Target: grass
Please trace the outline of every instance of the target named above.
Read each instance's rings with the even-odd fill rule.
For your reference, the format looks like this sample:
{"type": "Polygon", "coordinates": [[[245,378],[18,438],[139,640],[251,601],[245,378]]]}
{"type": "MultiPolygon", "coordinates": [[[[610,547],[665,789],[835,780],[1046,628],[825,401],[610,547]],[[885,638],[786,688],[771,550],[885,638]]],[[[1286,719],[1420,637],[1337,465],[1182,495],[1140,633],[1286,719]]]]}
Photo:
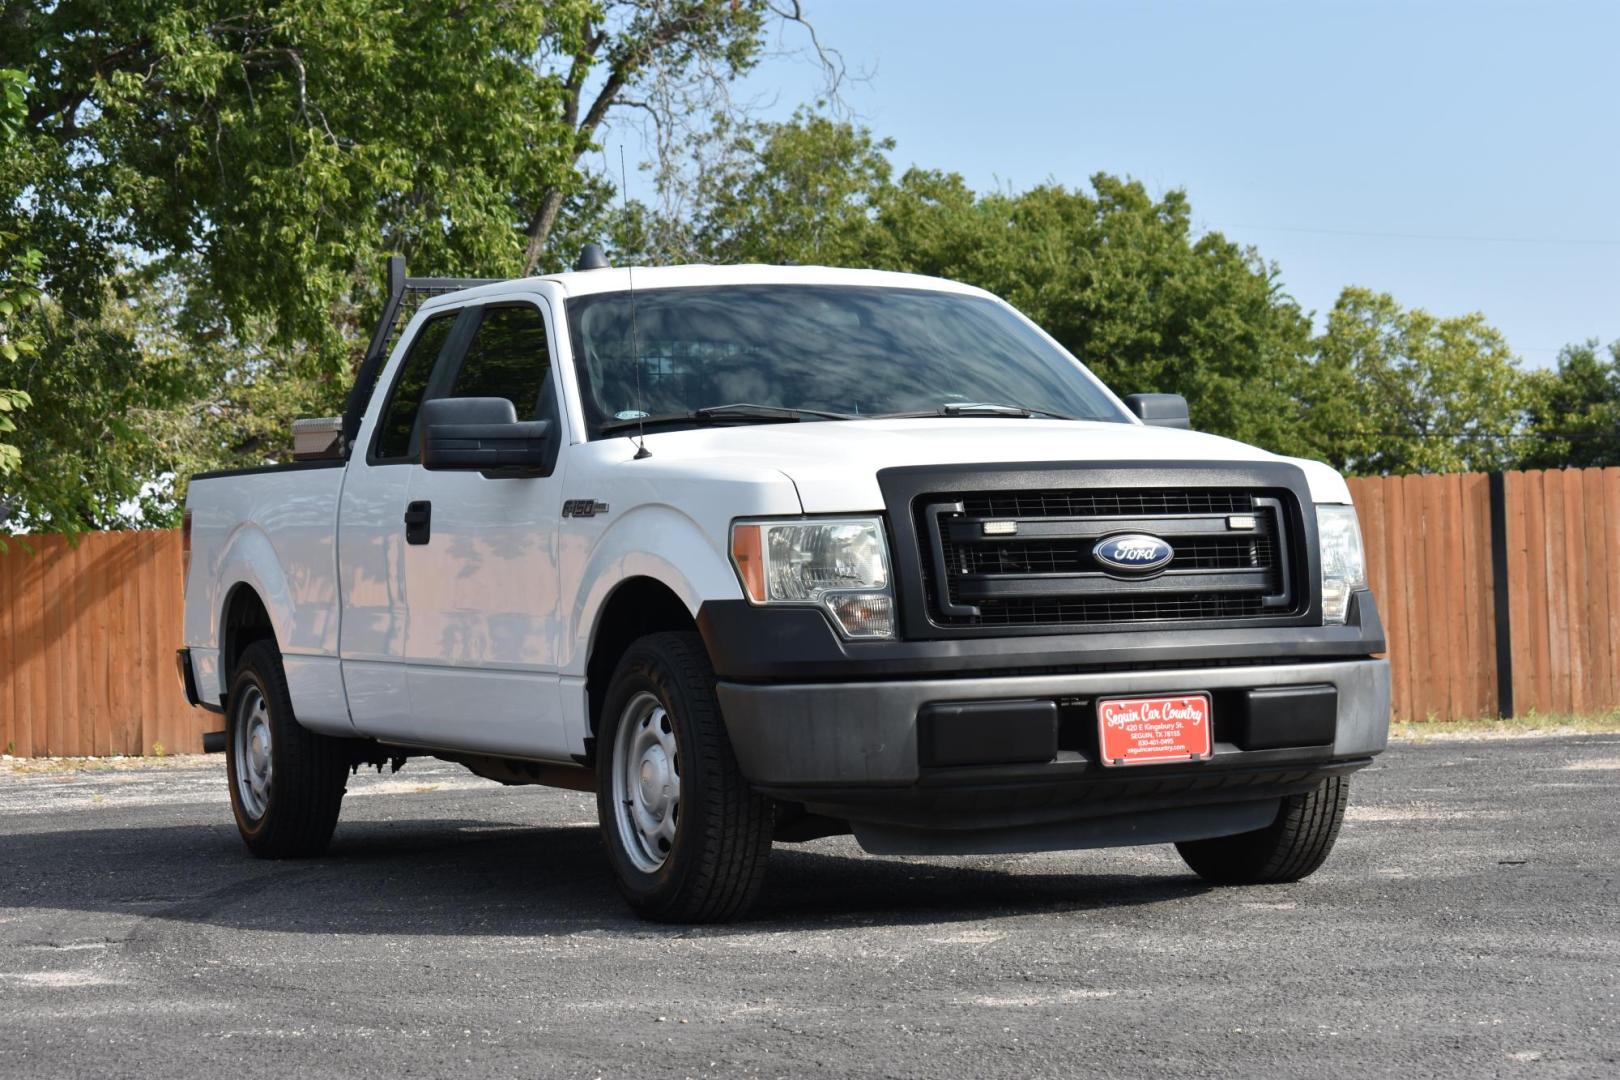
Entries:
{"type": "Polygon", "coordinates": [[[1531,714],[1504,719],[1398,721],[1391,724],[1391,737],[1417,743],[1446,738],[1520,738],[1578,734],[1620,733],[1620,709],[1602,713],[1579,715],[1531,714]]]}
{"type": "Polygon", "coordinates": [[[200,767],[221,759],[210,759],[202,755],[167,755],[163,757],[117,756],[113,757],[45,757],[31,758],[13,757],[0,764],[0,771],[24,775],[46,775],[88,772],[125,771],[155,768],[200,767]]]}

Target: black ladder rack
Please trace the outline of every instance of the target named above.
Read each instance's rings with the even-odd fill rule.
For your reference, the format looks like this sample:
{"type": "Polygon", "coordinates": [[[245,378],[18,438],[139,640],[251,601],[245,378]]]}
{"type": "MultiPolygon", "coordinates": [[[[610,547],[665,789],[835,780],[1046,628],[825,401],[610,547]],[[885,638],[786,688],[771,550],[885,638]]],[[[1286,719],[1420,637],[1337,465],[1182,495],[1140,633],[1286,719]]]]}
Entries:
{"type": "Polygon", "coordinates": [[[382,367],[388,357],[401,312],[408,297],[427,298],[478,286],[498,283],[505,279],[407,277],[404,256],[389,256],[387,264],[388,297],[378,324],[371,339],[346,402],[342,425],[343,448],[346,457],[352,447],[382,367]]]}

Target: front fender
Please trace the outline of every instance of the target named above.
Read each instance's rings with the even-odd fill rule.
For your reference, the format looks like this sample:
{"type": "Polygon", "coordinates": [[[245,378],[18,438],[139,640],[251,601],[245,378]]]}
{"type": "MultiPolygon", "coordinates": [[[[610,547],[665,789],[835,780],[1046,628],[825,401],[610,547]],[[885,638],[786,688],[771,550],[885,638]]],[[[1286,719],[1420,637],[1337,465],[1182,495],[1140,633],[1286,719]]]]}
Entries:
{"type": "Polygon", "coordinates": [[[668,505],[639,506],[613,522],[599,538],[580,571],[565,578],[582,584],[569,607],[561,671],[564,676],[584,676],[591,642],[603,607],[616,588],[631,577],[651,578],[669,587],[694,616],[705,599],[740,599],[744,596],[728,558],[716,548],[715,541],[693,518],[668,505]]]}

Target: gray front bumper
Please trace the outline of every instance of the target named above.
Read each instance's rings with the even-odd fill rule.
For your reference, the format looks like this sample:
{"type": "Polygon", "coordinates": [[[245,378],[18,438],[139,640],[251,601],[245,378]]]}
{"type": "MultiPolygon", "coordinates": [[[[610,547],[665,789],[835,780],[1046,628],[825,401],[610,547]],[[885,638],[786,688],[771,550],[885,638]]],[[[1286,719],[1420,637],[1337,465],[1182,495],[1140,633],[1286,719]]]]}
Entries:
{"type": "MultiPolygon", "coordinates": [[[[1390,673],[1386,659],[1356,659],[1313,663],[1023,676],[986,676],[841,683],[751,684],[721,681],[718,688],[725,721],[743,773],[755,785],[771,788],[907,786],[920,781],[918,712],[929,703],[1041,698],[1070,699],[1132,694],[1332,684],[1338,691],[1337,727],[1330,754],[1312,747],[1316,760],[1365,759],[1386,747],[1390,714],[1390,673]]],[[[1202,766],[1213,769],[1278,758],[1279,751],[1251,752],[1217,742],[1215,757],[1202,766]]]]}

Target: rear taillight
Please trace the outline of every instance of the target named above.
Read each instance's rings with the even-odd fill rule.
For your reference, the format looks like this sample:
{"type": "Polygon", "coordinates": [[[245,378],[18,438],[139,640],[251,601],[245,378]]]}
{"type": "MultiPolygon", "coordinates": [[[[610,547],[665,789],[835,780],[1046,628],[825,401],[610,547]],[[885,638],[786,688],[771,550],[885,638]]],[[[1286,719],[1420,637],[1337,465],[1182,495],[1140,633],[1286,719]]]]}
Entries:
{"type": "Polygon", "coordinates": [[[188,510],[183,513],[181,529],[182,559],[182,586],[184,587],[189,578],[189,565],[191,553],[191,543],[192,513],[188,510]]]}

